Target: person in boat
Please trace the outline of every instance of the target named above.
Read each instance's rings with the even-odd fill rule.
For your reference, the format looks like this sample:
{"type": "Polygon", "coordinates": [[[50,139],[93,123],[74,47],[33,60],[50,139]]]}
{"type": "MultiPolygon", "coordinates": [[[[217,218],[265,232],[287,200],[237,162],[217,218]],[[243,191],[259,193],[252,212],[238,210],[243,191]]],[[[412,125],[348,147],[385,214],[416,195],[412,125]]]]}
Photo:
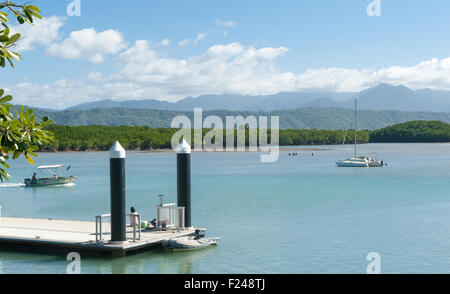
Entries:
{"type": "Polygon", "coordinates": [[[36,173],[34,173],[32,177],[32,181],[36,181],[37,180],[36,173]]]}
{"type": "Polygon", "coordinates": [[[55,172],[53,176],[55,180],[56,179],[58,178],[55,172]]]}

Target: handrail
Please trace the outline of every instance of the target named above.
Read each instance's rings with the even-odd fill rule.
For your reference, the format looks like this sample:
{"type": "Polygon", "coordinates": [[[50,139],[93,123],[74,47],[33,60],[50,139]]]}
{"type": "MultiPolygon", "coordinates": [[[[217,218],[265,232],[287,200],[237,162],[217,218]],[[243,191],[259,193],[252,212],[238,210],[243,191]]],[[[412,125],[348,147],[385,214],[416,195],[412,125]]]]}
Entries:
{"type": "MultiPolygon", "coordinates": [[[[96,242],[102,242],[103,240],[103,233],[102,226],[104,217],[105,218],[111,217],[111,215],[109,214],[101,214],[103,215],[96,216],[96,234],[95,232],[96,238],[96,242]]],[[[141,240],[141,215],[139,214],[126,214],[126,217],[132,216],[137,218],[137,222],[138,223],[131,227],[133,227],[133,237],[129,239],[134,241],[141,240]],[[136,226],[138,226],[138,230],[137,231],[136,226]]]]}
{"type": "Polygon", "coordinates": [[[172,228],[184,230],[185,228],[184,218],[185,212],[185,207],[177,206],[171,204],[169,205],[160,205],[156,207],[156,226],[159,230],[168,228],[172,228]]]}
{"type": "Polygon", "coordinates": [[[104,214],[102,215],[96,216],[96,242],[100,242],[103,241],[102,234],[102,228],[103,218],[106,218],[112,216],[109,214],[104,214]]]}
{"type": "Polygon", "coordinates": [[[132,241],[141,240],[141,216],[138,212],[137,214],[126,214],[127,217],[134,216],[132,217],[137,217],[137,223],[135,222],[133,226],[132,224],[133,230],[133,236],[132,241]],[[136,238],[136,233],[138,232],[138,238],[136,238]],[[138,226],[138,230],[137,232],[136,230],[136,226],[138,226]]]}

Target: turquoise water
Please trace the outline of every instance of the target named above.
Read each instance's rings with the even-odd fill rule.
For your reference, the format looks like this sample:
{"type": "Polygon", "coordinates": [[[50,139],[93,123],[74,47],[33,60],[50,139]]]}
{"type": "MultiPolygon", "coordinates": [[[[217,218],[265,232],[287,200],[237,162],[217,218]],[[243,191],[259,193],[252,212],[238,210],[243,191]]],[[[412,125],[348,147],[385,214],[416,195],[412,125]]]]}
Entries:
{"type": "MultiPolygon", "coordinates": [[[[368,144],[359,147],[360,154],[377,151],[377,156],[390,164],[384,168],[337,168],[333,162],[340,156],[345,156],[340,146],[325,146],[313,151],[296,151],[300,156],[288,156],[289,151],[282,151],[276,163],[260,163],[258,153],[192,153],[192,221],[195,226],[207,227],[207,235],[221,237],[219,247],[195,252],[175,252],[159,250],[121,258],[99,257],[82,257],[81,273],[365,273],[368,262],[365,258],[370,251],[381,255],[381,272],[386,273],[450,273],[450,144],[368,144]]],[[[3,216],[85,220],[94,221],[94,216],[109,211],[109,174],[107,153],[40,153],[37,165],[63,163],[73,165],[72,173],[79,176],[76,186],[31,188],[2,186],[0,190],[0,204],[3,216]]],[[[157,194],[165,194],[165,202],[176,202],[176,158],[174,153],[127,152],[127,207],[134,206],[147,219],[153,218],[158,201],[157,194]]],[[[63,255],[37,254],[0,251],[0,273],[65,273],[68,263],[63,255]]],[[[21,159],[13,163],[11,183],[19,183],[32,174],[34,168],[21,159]]]]}

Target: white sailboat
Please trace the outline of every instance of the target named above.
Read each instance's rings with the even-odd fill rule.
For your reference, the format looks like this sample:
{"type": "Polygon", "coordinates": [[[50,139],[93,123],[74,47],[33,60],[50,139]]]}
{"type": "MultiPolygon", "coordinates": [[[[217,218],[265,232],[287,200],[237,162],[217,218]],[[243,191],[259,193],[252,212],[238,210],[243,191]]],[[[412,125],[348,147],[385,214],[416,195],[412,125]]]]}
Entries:
{"type": "MultiPolygon", "coordinates": [[[[354,121],[355,125],[354,132],[354,156],[353,158],[343,159],[336,161],[336,165],[339,167],[381,167],[386,165],[383,161],[377,160],[372,158],[367,155],[357,157],[357,120],[356,116],[357,108],[357,99],[355,99],[355,116],[354,121]]],[[[345,137],[344,139],[344,145],[345,143],[345,137]]]]}

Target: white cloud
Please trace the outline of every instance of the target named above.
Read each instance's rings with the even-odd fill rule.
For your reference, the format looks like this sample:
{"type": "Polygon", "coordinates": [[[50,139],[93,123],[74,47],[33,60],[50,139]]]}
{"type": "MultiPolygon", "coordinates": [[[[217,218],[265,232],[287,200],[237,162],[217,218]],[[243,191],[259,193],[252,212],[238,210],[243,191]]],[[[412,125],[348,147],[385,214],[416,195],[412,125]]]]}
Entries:
{"type": "Polygon", "coordinates": [[[22,82],[11,86],[3,87],[7,92],[12,94],[14,98],[14,104],[21,104],[45,108],[63,109],[80,103],[105,99],[115,99],[120,100],[133,99],[137,99],[149,93],[162,94],[158,89],[148,88],[144,89],[130,82],[103,83],[96,85],[83,82],[79,80],[63,79],[51,83],[45,84],[41,84],[29,82],[22,82]]]}
{"type": "Polygon", "coordinates": [[[217,19],[215,20],[216,24],[217,24],[224,27],[233,27],[237,25],[235,22],[231,21],[222,21],[219,19],[217,19]]]}
{"type": "Polygon", "coordinates": [[[181,47],[183,47],[189,44],[197,45],[198,42],[205,39],[207,35],[206,33],[199,33],[196,37],[195,39],[186,39],[179,42],[178,45],[181,47]]]}
{"type": "Polygon", "coordinates": [[[191,41],[190,39],[186,39],[181,41],[177,44],[181,47],[183,47],[189,44],[191,41]]]}
{"type": "Polygon", "coordinates": [[[297,85],[295,88],[299,90],[307,88],[320,89],[325,89],[333,91],[348,92],[355,92],[378,85],[380,83],[386,83],[394,85],[403,85],[413,89],[431,88],[435,89],[450,90],[450,58],[439,59],[433,58],[434,59],[422,62],[417,65],[409,67],[395,66],[379,69],[365,69],[361,70],[341,68],[328,68],[310,69],[301,74],[297,75],[296,81],[297,85]]]}
{"type": "Polygon", "coordinates": [[[89,80],[96,82],[104,80],[104,79],[103,75],[99,72],[89,72],[88,77],[89,80]]]}
{"type": "Polygon", "coordinates": [[[52,56],[70,59],[87,59],[94,63],[99,63],[103,62],[106,54],[114,54],[127,47],[122,34],[118,31],[114,30],[108,30],[101,32],[97,32],[94,28],[85,29],[71,32],[68,38],[67,38],[60,43],[54,43],[50,45],[46,52],[52,56]]]}
{"type": "Polygon", "coordinates": [[[14,50],[19,52],[34,50],[34,44],[48,45],[52,42],[58,38],[59,30],[64,24],[67,18],[64,17],[52,16],[50,17],[45,17],[41,19],[36,19],[33,25],[18,25],[10,27],[12,33],[20,33],[22,36],[21,40],[19,40],[15,46],[14,50]]]}
{"type": "Polygon", "coordinates": [[[119,63],[116,72],[109,74],[94,72],[89,73],[87,80],[80,81],[63,79],[50,84],[41,85],[29,82],[12,85],[3,85],[0,81],[0,87],[7,87],[12,94],[19,93],[15,102],[44,107],[49,106],[63,108],[79,103],[104,99],[116,99],[120,100],[153,98],[172,101],[189,96],[196,96],[204,94],[223,94],[266,95],[280,92],[310,90],[349,92],[356,92],[383,83],[397,85],[402,84],[413,89],[428,88],[450,90],[450,58],[428,60],[413,66],[393,66],[379,69],[323,68],[313,68],[298,73],[282,71],[274,62],[290,50],[284,47],[273,47],[257,48],[238,43],[220,44],[212,46],[202,54],[184,58],[169,57],[162,47],[152,47],[148,40],[140,40],[118,56],[119,63]]]}
{"type": "Polygon", "coordinates": [[[169,46],[171,42],[170,39],[165,39],[160,42],[156,44],[158,45],[156,46],[160,46],[165,47],[169,46]]]}
{"type": "Polygon", "coordinates": [[[199,42],[197,41],[204,40],[206,37],[206,33],[199,33],[194,41],[195,41],[199,42]]]}
{"type": "Polygon", "coordinates": [[[120,55],[123,64],[118,72],[109,78],[111,82],[130,82],[141,88],[158,88],[163,94],[161,98],[172,100],[188,96],[195,96],[207,93],[232,93],[251,94],[272,93],[277,91],[278,87],[283,87],[285,75],[277,73],[272,63],[273,59],[286,53],[290,50],[284,47],[274,48],[265,48],[257,49],[236,43],[225,45],[216,45],[209,48],[207,52],[199,56],[195,56],[185,59],[179,59],[169,58],[152,49],[148,41],[141,40],[120,55]]]}

